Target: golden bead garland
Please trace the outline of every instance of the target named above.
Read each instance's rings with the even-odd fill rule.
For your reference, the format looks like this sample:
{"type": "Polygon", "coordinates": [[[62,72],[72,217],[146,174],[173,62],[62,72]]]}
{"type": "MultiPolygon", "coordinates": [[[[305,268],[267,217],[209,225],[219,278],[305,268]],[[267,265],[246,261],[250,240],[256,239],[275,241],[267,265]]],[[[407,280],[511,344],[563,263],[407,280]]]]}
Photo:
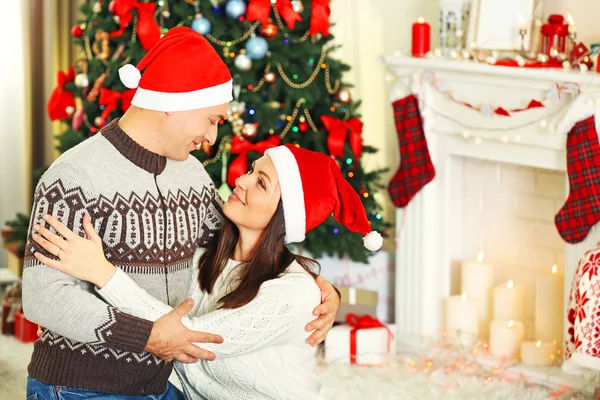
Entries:
{"type": "Polygon", "coordinates": [[[339,91],[340,81],[338,80],[337,79],[333,87],[331,86],[330,73],[329,66],[327,66],[325,70],[325,80],[326,86],[328,93],[332,95],[336,93],[337,93],[338,89],[339,91]]]}
{"type": "Polygon", "coordinates": [[[288,76],[285,73],[281,64],[277,63],[277,69],[280,75],[286,84],[291,87],[295,89],[303,89],[310,85],[314,81],[318,75],[321,69],[327,69],[324,63],[327,53],[327,49],[323,46],[321,53],[317,66],[313,72],[308,79],[304,82],[299,84],[292,82],[288,76]]]}

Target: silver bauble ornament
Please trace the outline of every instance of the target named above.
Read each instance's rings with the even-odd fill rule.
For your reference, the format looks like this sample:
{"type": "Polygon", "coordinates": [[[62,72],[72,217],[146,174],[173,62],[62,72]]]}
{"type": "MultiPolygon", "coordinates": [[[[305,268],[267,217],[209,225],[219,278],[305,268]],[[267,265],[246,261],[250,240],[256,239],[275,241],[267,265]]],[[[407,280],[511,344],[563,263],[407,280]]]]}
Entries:
{"type": "Polygon", "coordinates": [[[274,82],[276,78],[276,74],[273,72],[269,72],[264,75],[264,77],[265,81],[269,83],[273,83],[274,82]]]}
{"type": "Polygon", "coordinates": [[[336,95],[337,99],[342,103],[346,104],[350,102],[351,100],[351,95],[349,90],[343,88],[339,90],[336,95]]]}
{"type": "Polygon", "coordinates": [[[241,71],[247,71],[251,69],[252,67],[252,60],[245,54],[239,54],[235,59],[234,63],[237,68],[241,71]]]}
{"type": "Polygon", "coordinates": [[[88,74],[80,73],[75,77],[75,81],[74,81],[76,86],[81,88],[85,88],[89,86],[89,79],[87,75],[88,74]]]}

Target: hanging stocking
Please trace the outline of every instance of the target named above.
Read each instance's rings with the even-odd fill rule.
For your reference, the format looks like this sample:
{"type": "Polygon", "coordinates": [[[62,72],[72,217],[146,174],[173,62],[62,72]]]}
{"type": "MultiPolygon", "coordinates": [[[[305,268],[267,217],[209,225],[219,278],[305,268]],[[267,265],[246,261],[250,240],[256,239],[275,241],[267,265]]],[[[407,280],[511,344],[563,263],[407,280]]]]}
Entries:
{"type": "Polygon", "coordinates": [[[400,208],[405,207],[416,194],[435,177],[435,170],[430,157],[417,100],[413,94],[402,99],[397,100],[393,103],[395,123],[399,141],[401,162],[398,170],[388,185],[388,192],[395,205],[400,208]]]}
{"type": "Polygon", "coordinates": [[[579,243],[585,239],[594,225],[600,221],[600,184],[598,180],[600,175],[600,144],[594,122],[594,117],[590,117],[577,123],[570,131],[567,138],[567,164],[570,192],[565,204],[555,217],[555,224],[560,235],[567,243],[579,243]]]}

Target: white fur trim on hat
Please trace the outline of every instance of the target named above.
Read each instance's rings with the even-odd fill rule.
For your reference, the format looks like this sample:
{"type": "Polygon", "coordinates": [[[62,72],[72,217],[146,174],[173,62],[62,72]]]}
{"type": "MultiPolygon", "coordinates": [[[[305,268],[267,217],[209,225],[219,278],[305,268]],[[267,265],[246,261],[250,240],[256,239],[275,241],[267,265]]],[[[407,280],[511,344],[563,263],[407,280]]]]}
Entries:
{"type": "Polygon", "coordinates": [[[185,111],[209,107],[227,103],[233,99],[232,92],[232,80],[222,84],[190,92],[172,93],[153,91],[139,87],[136,92],[132,100],[131,104],[144,109],[167,112],[185,111]]]}
{"type": "Polygon", "coordinates": [[[363,239],[363,243],[365,248],[371,251],[376,251],[380,249],[382,247],[383,243],[383,239],[380,233],[376,231],[372,231],[366,235],[363,239]]]}
{"type": "Polygon", "coordinates": [[[264,151],[272,160],[278,176],[283,204],[286,233],[285,243],[296,243],[301,242],[305,239],[306,223],[306,214],[302,181],[298,165],[294,156],[290,150],[284,146],[280,146],[264,151]]]}
{"type": "Polygon", "coordinates": [[[118,70],[119,75],[120,79],[125,86],[130,89],[134,89],[137,88],[141,79],[141,73],[136,67],[131,64],[126,64],[118,70]]]}

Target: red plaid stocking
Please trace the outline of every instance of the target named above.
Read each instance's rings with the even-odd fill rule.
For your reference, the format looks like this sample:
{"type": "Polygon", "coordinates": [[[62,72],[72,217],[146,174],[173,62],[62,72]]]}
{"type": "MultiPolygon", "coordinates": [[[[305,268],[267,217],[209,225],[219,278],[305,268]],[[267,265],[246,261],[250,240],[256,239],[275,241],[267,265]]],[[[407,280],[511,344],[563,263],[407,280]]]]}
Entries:
{"type": "Polygon", "coordinates": [[[388,192],[395,205],[400,208],[405,207],[415,195],[428,183],[435,177],[435,170],[430,158],[426,139],[416,97],[412,94],[402,99],[396,100],[393,104],[395,121],[399,142],[401,163],[398,170],[388,185],[388,192]]]}
{"type": "Polygon", "coordinates": [[[555,217],[555,224],[561,237],[568,243],[579,243],[585,239],[593,226],[600,220],[600,145],[593,117],[589,117],[585,120],[578,122],[570,131],[567,138],[567,168],[570,188],[570,192],[565,204],[555,217]]]}

